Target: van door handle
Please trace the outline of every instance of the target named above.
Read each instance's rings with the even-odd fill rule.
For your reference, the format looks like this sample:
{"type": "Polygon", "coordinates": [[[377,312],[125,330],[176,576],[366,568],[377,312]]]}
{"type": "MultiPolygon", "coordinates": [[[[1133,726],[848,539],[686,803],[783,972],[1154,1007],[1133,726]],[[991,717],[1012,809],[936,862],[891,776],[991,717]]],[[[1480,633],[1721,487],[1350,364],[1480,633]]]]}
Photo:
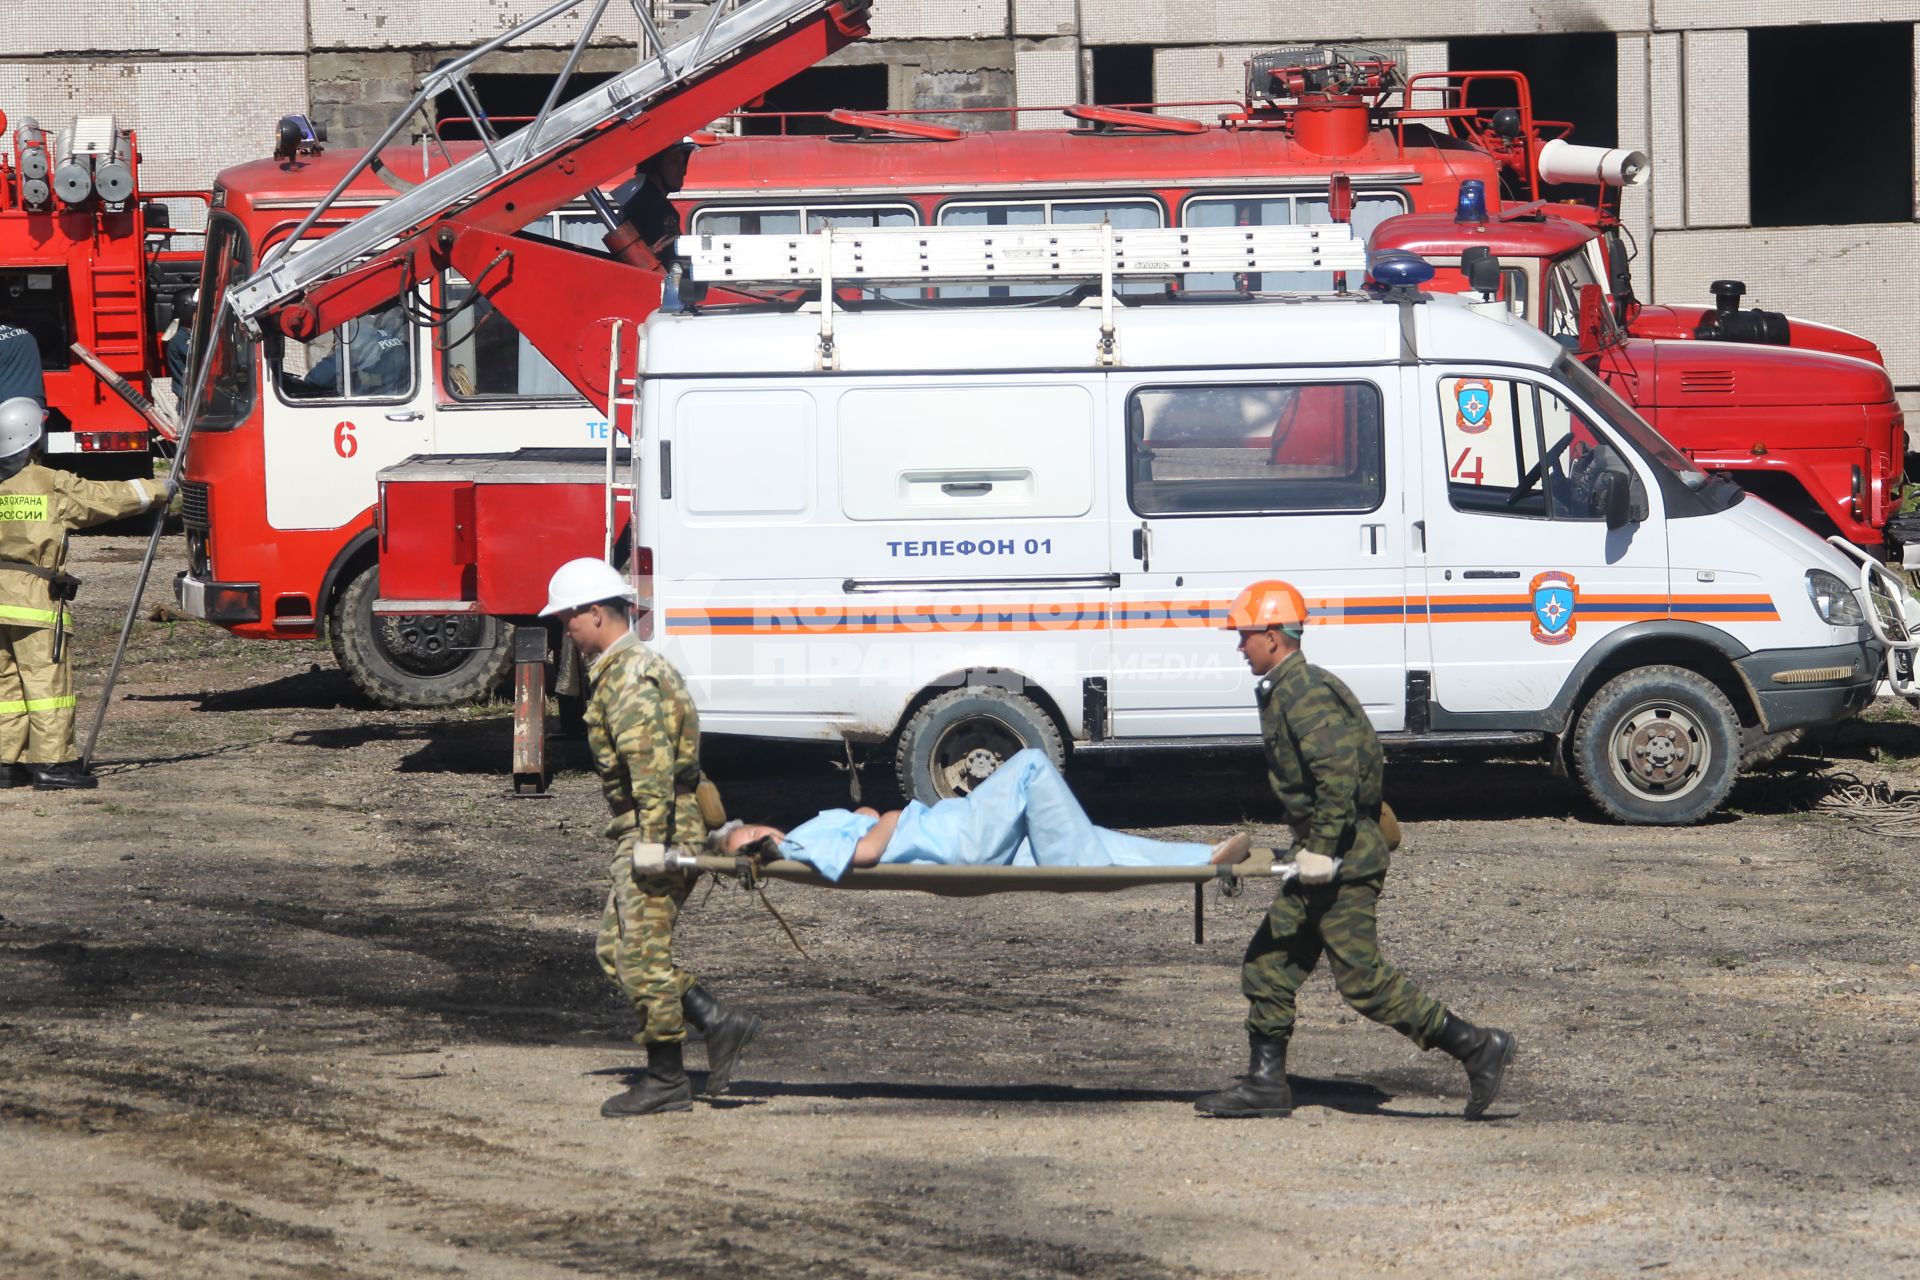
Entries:
{"type": "Polygon", "coordinates": [[[1381,551],[1381,544],[1385,526],[1377,523],[1361,525],[1361,550],[1364,555],[1378,555],[1381,551]]]}
{"type": "Polygon", "coordinates": [[[993,488],[992,482],[946,482],[941,484],[941,491],[950,496],[979,496],[989,494],[993,488]]]}
{"type": "Polygon", "coordinates": [[[414,422],[423,419],[424,413],[420,411],[402,411],[384,415],[387,421],[399,423],[414,422]]]}
{"type": "Polygon", "coordinates": [[[1426,526],[1424,520],[1417,520],[1412,523],[1411,528],[1415,550],[1421,554],[1425,554],[1427,550],[1426,537],[1426,526]]]}
{"type": "Polygon", "coordinates": [[[1147,571],[1150,555],[1150,527],[1144,523],[1132,531],[1132,549],[1133,557],[1141,562],[1142,571],[1147,571]]]}

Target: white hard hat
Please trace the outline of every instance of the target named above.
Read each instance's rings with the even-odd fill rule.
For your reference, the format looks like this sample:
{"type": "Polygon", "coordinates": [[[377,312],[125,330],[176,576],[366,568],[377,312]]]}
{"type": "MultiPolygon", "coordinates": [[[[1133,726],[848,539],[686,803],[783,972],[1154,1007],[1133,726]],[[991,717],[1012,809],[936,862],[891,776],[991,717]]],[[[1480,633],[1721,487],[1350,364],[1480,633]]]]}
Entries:
{"type": "Polygon", "coordinates": [[[622,573],[603,561],[595,558],[579,558],[562,565],[550,579],[548,603],[538,615],[544,617],[611,599],[634,599],[635,591],[622,573]]]}
{"type": "Polygon", "coordinates": [[[0,404],[0,458],[10,457],[34,446],[40,442],[46,412],[38,400],[31,397],[22,396],[9,399],[0,404]]]}

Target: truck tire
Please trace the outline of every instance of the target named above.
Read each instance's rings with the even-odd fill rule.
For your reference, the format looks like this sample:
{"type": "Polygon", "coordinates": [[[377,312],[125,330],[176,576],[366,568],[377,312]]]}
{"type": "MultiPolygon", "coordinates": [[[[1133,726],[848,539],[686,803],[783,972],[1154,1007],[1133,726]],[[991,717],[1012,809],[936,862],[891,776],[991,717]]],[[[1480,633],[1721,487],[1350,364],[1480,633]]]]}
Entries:
{"type": "Polygon", "coordinates": [[[423,708],[451,706],[487,697],[501,685],[511,664],[510,628],[496,618],[466,615],[375,616],[371,609],[378,592],[378,566],[367,566],[337,596],[329,615],[329,639],[338,663],[365,695],[382,707],[423,708]]]}
{"type": "Polygon", "coordinates": [[[1574,766],[1590,798],[1615,821],[1641,825],[1684,825],[1702,820],[1722,803],[1734,783],[1742,753],[1741,725],[1731,703],[1711,681],[1685,668],[1658,664],[1623,673],[1602,686],[1581,712],[1574,734],[1574,766]]]}
{"type": "Polygon", "coordinates": [[[1065,750],[1062,735],[1048,714],[1028,697],[994,686],[965,686],[943,693],[921,706],[902,728],[896,748],[896,774],[902,794],[930,805],[941,799],[966,795],[1017,751],[1027,748],[1043,749],[1056,767],[1064,766],[1065,750]]]}

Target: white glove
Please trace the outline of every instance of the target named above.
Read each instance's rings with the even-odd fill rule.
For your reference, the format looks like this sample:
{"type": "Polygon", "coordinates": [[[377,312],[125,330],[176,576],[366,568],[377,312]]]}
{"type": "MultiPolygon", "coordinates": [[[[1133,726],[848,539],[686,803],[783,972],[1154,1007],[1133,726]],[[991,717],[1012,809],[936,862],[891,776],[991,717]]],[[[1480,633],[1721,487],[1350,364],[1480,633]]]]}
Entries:
{"type": "Polygon", "coordinates": [[[668,846],[662,843],[644,842],[635,842],[631,847],[630,859],[633,871],[636,876],[649,876],[661,874],[667,870],[668,846]]]}
{"type": "Polygon", "coordinates": [[[1336,859],[1322,854],[1301,850],[1294,856],[1299,881],[1304,884],[1316,885],[1332,883],[1337,870],[1336,859]]]}

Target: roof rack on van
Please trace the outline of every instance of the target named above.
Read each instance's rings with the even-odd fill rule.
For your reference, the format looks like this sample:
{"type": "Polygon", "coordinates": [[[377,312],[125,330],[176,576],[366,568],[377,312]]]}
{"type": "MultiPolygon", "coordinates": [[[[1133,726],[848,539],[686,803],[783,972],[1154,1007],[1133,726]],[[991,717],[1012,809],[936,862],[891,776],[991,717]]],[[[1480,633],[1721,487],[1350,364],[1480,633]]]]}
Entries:
{"type": "Polygon", "coordinates": [[[692,278],[712,283],[866,282],[891,284],[977,280],[1056,280],[1113,276],[1170,278],[1192,272],[1338,271],[1366,269],[1365,245],[1349,223],[1236,227],[1123,229],[1102,225],[977,228],[829,228],[807,235],[689,235],[680,238],[677,252],[689,261],[692,278]]]}
{"type": "Polygon", "coordinates": [[[690,278],[707,283],[816,284],[819,290],[821,315],[821,368],[836,368],[832,323],[836,286],[843,283],[892,284],[969,281],[1099,279],[1102,311],[1100,363],[1114,363],[1115,277],[1172,279],[1186,273],[1321,271],[1366,271],[1366,245],[1349,223],[1233,227],[1120,229],[1102,225],[977,228],[826,228],[809,235],[690,235],[679,238],[677,254],[688,261],[690,278]]]}

